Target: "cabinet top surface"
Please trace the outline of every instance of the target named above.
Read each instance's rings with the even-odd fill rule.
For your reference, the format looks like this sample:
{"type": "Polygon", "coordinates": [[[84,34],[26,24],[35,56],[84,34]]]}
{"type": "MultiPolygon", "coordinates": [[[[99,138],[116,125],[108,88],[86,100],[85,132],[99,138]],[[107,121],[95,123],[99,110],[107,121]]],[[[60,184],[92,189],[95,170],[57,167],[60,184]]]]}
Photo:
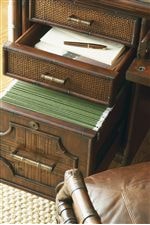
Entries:
{"type": "Polygon", "coordinates": [[[150,60],[144,60],[140,59],[142,60],[135,59],[131,65],[128,71],[127,72],[127,80],[129,80],[135,83],[141,84],[146,86],[150,87],[150,60]]]}

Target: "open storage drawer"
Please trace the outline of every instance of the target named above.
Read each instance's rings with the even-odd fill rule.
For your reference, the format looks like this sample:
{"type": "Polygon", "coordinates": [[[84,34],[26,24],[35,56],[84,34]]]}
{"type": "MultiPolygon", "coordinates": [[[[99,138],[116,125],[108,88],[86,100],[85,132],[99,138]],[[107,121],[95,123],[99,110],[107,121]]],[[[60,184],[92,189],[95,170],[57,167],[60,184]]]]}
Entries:
{"type": "Polygon", "coordinates": [[[68,93],[97,102],[104,103],[102,104],[110,105],[114,104],[115,99],[118,92],[119,91],[124,80],[124,73],[126,68],[133,58],[134,54],[134,50],[128,47],[123,54],[117,61],[113,67],[107,68],[101,62],[98,66],[61,56],[41,50],[34,48],[35,44],[40,40],[40,38],[51,28],[46,26],[35,24],[30,28],[14,43],[8,43],[4,45],[4,74],[19,79],[30,82],[39,84],[50,88],[68,93]]]}
{"type": "Polygon", "coordinates": [[[79,104],[76,97],[55,91],[46,89],[41,87],[23,82],[18,82],[2,99],[0,110],[1,117],[0,130],[0,178],[5,182],[31,191],[47,197],[53,199],[55,198],[55,188],[57,184],[63,180],[64,172],[69,169],[74,168],[79,168],[85,177],[97,171],[100,165],[101,169],[107,168],[112,159],[115,152],[120,145],[116,146],[116,139],[118,139],[118,132],[120,129],[120,124],[124,121],[124,117],[127,107],[126,101],[127,93],[127,89],[123,89],[114,107],[110,108],[103,105],[97,104],[81,99],[79,104]],[[108,156],[105,164],[100,163],[108,156]],[[66,103],[67,101],[71,102],[72,108],[69,103],[67,108],[66,103]],[[61,112],[61,118],[56,115],[61,112]],[[93,125],[89,127],[89,123],[92,123],[93,125]],[[73,117],[75,112],[76,118],[73,117]],[[36,105],[39,105],[37,110],[36,105]],[[112,148],[114,144],[116,147],[112,148]],[[73,121],[69,119],[71,117],[73,121]]]}

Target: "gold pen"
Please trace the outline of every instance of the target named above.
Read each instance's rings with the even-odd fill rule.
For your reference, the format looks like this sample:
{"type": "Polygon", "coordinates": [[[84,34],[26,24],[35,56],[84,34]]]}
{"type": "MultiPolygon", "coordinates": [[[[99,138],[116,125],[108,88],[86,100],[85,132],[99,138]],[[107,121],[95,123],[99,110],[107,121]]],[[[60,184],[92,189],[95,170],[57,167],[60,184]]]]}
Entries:
{"type": "Polygon", "coordinates": [[[99,49],[106,49],[107,47],[107,46],[99,44],[90,43],[82,42],[76,42],[64,41],[64,44],[67,45],[78,47],[88,48],[99,49]]]}

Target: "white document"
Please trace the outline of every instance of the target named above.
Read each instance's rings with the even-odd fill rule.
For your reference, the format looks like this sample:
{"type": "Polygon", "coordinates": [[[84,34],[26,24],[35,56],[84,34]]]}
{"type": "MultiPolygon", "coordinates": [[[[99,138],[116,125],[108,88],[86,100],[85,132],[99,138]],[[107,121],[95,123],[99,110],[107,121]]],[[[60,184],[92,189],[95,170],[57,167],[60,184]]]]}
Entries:
{"type": "Polygon", "coordinates": [[[70,31],[66,29],[56,27],[52,27],[40,40],[40,42],[35,45],[35,47],[46,51],[60,55],[64,55],[67,51],[95,60],[108,65],[112,65],[115,61],[121,54],[124,51],[125,47],[124,45],[119,43],[101,38],[96,37],[89,35],[73,31],[70,31]],[[78,47],[74,46],[64,45],[64,41],[79,42],[90,43],[99,44],[107,46],[107,48],[105,49],[98,49],[88,48],[78,47]]]}

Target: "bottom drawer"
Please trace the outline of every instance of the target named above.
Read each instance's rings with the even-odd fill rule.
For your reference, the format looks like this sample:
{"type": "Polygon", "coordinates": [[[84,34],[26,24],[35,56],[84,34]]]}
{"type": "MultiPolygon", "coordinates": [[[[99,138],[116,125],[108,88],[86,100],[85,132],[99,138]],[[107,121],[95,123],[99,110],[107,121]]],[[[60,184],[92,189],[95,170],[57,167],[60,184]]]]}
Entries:
{"type": "MultiPolygon", "coordinates": [[[[21,96],[15,96],[15,102],[14,99],[14,88],[11,89],[2,100],[1,107],[1,115],[0,134],[1,138],[0,142],[1,170],[0,176],[4,183],[5,182],[37,194],[51,199],[55,199],[55,186],[63,180],[64,172],[69,169],[78,167],[85,177],[96,172],[96,169],[101,165],[102,169],[106,168],[110,162],[113,153],[109,153],[109,149],[111,149],[112,137],[112,132],[116,134],[122,120],[124,120],[127,105],[125,102],[127,91],[126,89],[123,90],[114,107],[112,108],[107,108],[83,99],[81,105],[82,111],[80,116],[78,115],[79,122],[71,119],[69,121],[62,113],[63,119],[57,118],[57,111],[60,110],[60,103],[62,112],[67,106],[62,106],[61,101],[60,102],[55,109],[55,116],[52,112],[53,116],[31,110],[31,103],[28,97],[29,104],[25,104],[27,96],[23,95],[26,91],[24,84],[22,87],[22,93],[19,94],[24,97],[23,106],[22,102],[17,101],[21,96]],[[93,113],[94,115],[94,119],[98,117],[99,124],[96,130],[90,123],[88,118],[87,122],[84,117],[90,118],[93,124],[93,113]],[[103,155],[110,155],[109,159],[103,167],[104,158],[103,155]],[[7,102],[10,101],[10,96],[13,96],[14,105],[7,102]],[[88,110],[92,110],[92,117],[88,116],[91,114],[88,110]],[[107,145],[107,147],[105,143],[111,143],[107,145]],[[22,107],[18,106],[19,103],[22,107]],[[30,110],[27,108],[30,106],[30,110]]],[[[63,97],[63,102],[68,101],[72,104],[71,111],[72,111],[73,104],[76,104],[75,111],[75,116],[81,110],[77,110],[77,103],[80,99],[63,94],[62,93],[63,97]]],[[[45,88],[42,89],[33,85],[34,89],[34,96],[37,93],[45,97],[45,88]]],[[[26,84],[28,87],[28,93],[33,90],[32,85],[26,84]]],[[[53,101],[57,101],[57,93],[61,98],[60,93],[55,92],[55,97],[53,101]]],[[[47,98],[45,105],[49,108],[49,102],[47,98]]],[[[50,91],[48,96],[52,96],[52,92],[50,91]]],[[[18,86],[15,86],[16,90],[18,91],[18,86]]]]}

